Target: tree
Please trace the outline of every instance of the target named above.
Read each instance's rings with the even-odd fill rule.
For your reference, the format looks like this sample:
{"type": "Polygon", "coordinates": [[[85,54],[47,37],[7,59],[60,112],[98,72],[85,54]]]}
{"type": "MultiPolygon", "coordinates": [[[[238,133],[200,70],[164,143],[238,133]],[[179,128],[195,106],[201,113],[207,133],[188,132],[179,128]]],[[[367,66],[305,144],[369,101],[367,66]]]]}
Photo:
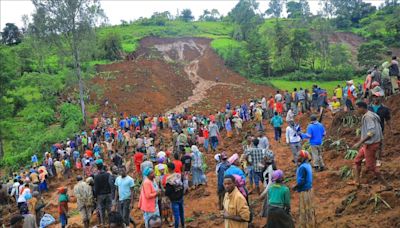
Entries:
{"type": "Polygon", "coordinates": [[[332,13],[336,16],[335,20],[338,28],[345,28],[349,27],[353,25],[358,25],[360,20],[365,17],[372,13],[377,9],[369,3],[366,3],[361,0],[329,0],[332,6],[332,13]]]}
{"type": "Polygon", "coordinates": [[[247,40],[250,33],[263,21],[261,17],[254,12],[258,7],[258,3],[253,0],[240,0],[236,5],[228,14],[228,20],[236,24],[233,34],[233,37],[238,40],[247,40]]]}
{"type": "Polygon", "coordinates": [[[253,31],[249,36],[248,43],[247,41],[246,47],[248,55],[246,56],[247,62],[247,71],[246,69],[247,74],[251,77],[258,76],[264,76],[262,77],[270,76],[270,70],[269,51],[268,47],[261,40],[261,38],[259,34],[255,31],[253,31]]]}
{"type": "Polygon", "coordinates": [[[285,5],[286,0],[271,0],[268,5],[269,7],[267,11],[266,12],[267,15],[272,15],[272,17],[276,18],[280,18],[283,9],[284,3],[285,5]]]}
{"type": "Polygon", "coordinates": [[[307,29],[295,29],[292,34],[289,45],[291,58],[293,59],[297,67],[297,69],[300,69],[301,63],[301,61],[307,59],[310,48],[311,36],[307,29]]]}
{"type": "Polygon", "coordinates": [[[330,47],[330,65],[334,67],[342,66],[350,64],[350,57],[351,55],[346,45],[342,44],[332,44],[330,47]]]}
{"type": "Polygon", "coordinates": [[[6,23],[6,25],[3,29],[3,32],[1,32],[2,42],[3,44],[10,45],[15,45],[21,43],[22,39],[22,34],[18,28],[14,23],[6,23]]]}
{"type": "Polygon", "coordinates": [[[84,122],[86,122],[86,117],[84,95],[84,87],[82,78],[81,59],[84,54],[90,53],[90,50],[83,51],[86,45],[95,37],[94,28],[99,19],[105,17],[100,5],[99,0],[32,0],[37,12],[43,10],[43,21],[47,24],[43,25],[44,32],[51,41],[56,44],[59,49],[68,56],[72,57],[74,70],[79,83],[79,94],[82,114],[84,122]]]}
{"type": "Polygon", "coordinates": [[[112,61],[121,59],[122,53],[122,48],[121,37],[119,34],[115,33],[108,33],[101,41],[101,48],[103,49],[104,53],[104,58],[112,61]]]}
{"type": "Polygon", "coordinates": [[[288,3],[287,1],[286,7],[288,16],[286,17],[291,18],[301,18],[302,16],[302,8],[300,3],[299,2],[289,1],[288,3]]]}
{"type": "Polygon", "coordinates": [[[192,16],[192,11],[189,9],[185,9],[181,11],[180,17],[183,21],[188,22],[193,20],[194,18],[193,14],[192,16]]]}
{"type": "Polygon", "coordinates": [[[218,21],[220,17],[219,11],[217,9],[213,9],[210,11],[206,9],[207,10],[204,10],[202,15],[199,17],[199,21],[218,21]]]}
{"type": "Polygon", "coordinates": [[[358,60],[360,66],[362,66],[365,68],[370,68],[374,66],[375,65],[380,65],[380,64],[384,59],[387,52],[387,49],[384,44],[380,41],[376,40],[372,40],[372,41],[361,44],[361,45],[358,50],[357,60],[358,60]]]}
{"type": "Polygon", "coordinates": [[[321,60],[321,66],[322,70],[325,70],[328,65],[329,53],[329,37],[333,30],[332,26],[331,26],[329,21],[325,18],[318,16],[312,23],[311,28],[315,31],[313,39],[314,41],[314,47],[315,47],[314,51],[316,51],[321,60]]]}

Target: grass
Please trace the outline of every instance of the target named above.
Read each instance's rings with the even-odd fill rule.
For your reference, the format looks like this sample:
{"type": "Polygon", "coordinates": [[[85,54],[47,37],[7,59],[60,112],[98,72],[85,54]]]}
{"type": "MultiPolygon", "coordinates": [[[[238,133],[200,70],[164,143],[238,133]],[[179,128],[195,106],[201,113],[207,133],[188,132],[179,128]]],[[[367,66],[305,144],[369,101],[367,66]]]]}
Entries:
{"type": "MultiPolygon", "coordinates": [[[[256,83],[272,85],[272,86],[281,90],[286,90],[291,91],[295,88],[299,89],[300,87],[303,88],[311,89],[314,84],[318,85],[322,88],[327,90],[329,96],[332,96],[333,94],[334,89],[339,85],[345,86],[345,81],[290,81],[278,79],[274,79],[270,80],[266,80],[265,82],[256,81],[256,83]]],[[[361,83],[364,81],[361,79],[355,79],[354,82],[356,86],[358,82],[361,83]]]]}

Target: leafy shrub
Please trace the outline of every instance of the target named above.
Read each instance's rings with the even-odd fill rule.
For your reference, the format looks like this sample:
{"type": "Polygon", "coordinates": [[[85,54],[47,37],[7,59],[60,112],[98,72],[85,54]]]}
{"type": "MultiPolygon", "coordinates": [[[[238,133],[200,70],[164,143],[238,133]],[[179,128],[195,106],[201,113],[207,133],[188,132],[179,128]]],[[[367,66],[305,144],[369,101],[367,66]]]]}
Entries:
{"type": "Polygon", "coordinates": [[[41,122],[47,125],[51,124],[55,119],[54,116],[55,114],[53,109],[41,101],[40,103],[29,103],[23,110],[19,112],[19,116],[23,117],[23,119],[27,122],[41,122]]]}
{"type": "Polygon", "coordinates": [[[82,114],[79,106],[69,103],[63,103],[60,108],[61,119],[60,117],[61,126],[63,127],[67,125],[67,123],[72,122],[79,123],[79,124],[83,122],[82,114]]]}

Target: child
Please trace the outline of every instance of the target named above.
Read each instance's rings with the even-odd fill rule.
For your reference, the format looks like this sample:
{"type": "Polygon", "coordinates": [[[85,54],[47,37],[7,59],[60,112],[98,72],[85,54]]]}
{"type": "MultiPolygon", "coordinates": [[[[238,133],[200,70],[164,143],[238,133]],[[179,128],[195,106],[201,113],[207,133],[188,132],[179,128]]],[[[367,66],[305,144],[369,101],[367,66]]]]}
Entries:
{"type": "Polygon", "coordinates": [[[59,214],[61,225],[62,228],[65,228],[68,223],[68,219],[67,215],[68,211],[68,206],[69,198],[67,194],[67,188],[63,187],[59,187],[61,188],[58,188],[59,198],[59,214]]]}

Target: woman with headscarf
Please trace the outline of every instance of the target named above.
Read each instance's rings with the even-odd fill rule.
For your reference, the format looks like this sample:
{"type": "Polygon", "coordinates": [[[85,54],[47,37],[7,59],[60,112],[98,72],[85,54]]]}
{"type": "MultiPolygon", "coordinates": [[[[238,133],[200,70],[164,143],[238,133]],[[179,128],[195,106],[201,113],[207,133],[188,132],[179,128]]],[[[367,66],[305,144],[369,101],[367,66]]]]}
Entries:
{"type": "Polygon", "coordinates": [[[193,179],[192,180],[194,188],[195,188],[199,185],[201,185],[206,184],[206,180],[205,175],[203,171],[203,155],[199,150],[197,146],[193,145],[192,145],[191,149],[192,153],[192,175],[193,179]]]}
{"type": "Polygon", "coordinates": [[[290,191],[288,187],[283,184],[284,175],[282,170],[274,170],[272,177],[273,184],[269,187],[268,192],[268,217],[266,227],[294,228],[294,224],[290,214],[290,191]]]}
{"type": "Polygon", "coordinates": [[[310,156],[308,152],[304,150],[299,151],[298,161],[299,165],[297,169],[296,176],[296,181],[297,185],[292,189],[297,191],[300,195],[299,200],[299,218],[298,223],[299,227],[303,227],[312,228],[317,226],[315,215],[315,211],[312,199],[313,198],[312,185],[313,180],[312,173],[312,168],[309,162],[310,156]]]}
{"type": "Polygon", "coordinates": [[[160,195],[160,191],[158,186],[156,182],[154,181],[155,177],[153,169],[149,167],[148,167],[143,171],[143,175],[148,178],[144,179],[140,193],[139,201],[138,206],[143,212],[144,219],[145,223],[145,227],[147,228],[149,227],[148,222],[151,216],[155,215],[160,216],[158,205],[158,196],[160,195]]]}

